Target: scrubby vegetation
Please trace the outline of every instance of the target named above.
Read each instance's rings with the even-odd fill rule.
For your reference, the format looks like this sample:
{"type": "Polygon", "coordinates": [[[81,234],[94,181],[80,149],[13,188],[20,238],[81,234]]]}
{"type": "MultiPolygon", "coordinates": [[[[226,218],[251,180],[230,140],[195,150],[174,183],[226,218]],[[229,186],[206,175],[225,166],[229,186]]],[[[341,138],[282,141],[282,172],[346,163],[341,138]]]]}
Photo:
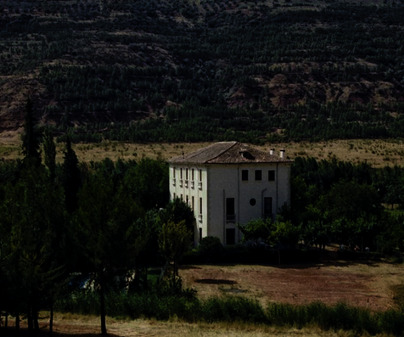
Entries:
{"type": "Polygon", "coordinates": [[[14,128],[22,122],[17,106],[9,103],[21,101],[21,94],[30,94],[38,98],[38,113],[44,121],[55,122],[60,131],[76,127],[72,140],[97,141],[103,138],[138,141],[181,141],[238,140],[250,142],[269,140],[402,137],[404,128],[403,111],[403,28],[401,24],[404,8],[401,1],[268,1],[246,2],[241,0],[225,1],[107,1],[9,1],[0,5],[1,18],[0,33],[0,90],[7,93],[1,101],[2,129],[14,128]]]}

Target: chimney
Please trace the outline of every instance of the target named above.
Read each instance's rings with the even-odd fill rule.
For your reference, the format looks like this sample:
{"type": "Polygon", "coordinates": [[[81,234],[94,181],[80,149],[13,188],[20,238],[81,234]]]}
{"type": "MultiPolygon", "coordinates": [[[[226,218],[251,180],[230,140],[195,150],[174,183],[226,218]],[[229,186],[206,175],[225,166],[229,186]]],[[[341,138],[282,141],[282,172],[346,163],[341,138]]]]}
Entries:
{"type": "Polygon", "coordinates": [[[272,147],[269,152],[270,155],[272,156],[274,154],[274,150],[272,147]]]}
{"type": "Polygon", "coordinates": [[[285,149],[281,149],[280,152],[280,158],[283,159],[285,154],[285,149]]]}

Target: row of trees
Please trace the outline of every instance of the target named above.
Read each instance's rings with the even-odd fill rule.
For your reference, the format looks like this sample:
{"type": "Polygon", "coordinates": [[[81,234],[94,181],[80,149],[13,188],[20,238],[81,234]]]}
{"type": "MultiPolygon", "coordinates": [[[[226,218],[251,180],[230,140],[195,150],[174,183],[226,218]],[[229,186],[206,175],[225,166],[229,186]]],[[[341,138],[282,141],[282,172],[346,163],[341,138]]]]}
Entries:
{"type": "Polygon", "coordinates": [[[399,167],[379,169],[375,169],[364,163],[357,165],[335,160],[325,161],[317,161],[313,158],[295,158],[292,170],[292,198],[291,207],[283,209],[281,217],[274,222],[269,219],[258,219],[240,227],[246,241],[252,241],[261,240],[274,247],[283,248],[297,248],[299,242],[306,247],[319,247],[324,248],[331,243],[337,243],[349,249],[361,251],[373,251],[390,254],[404,251],[404,179],[404,170],[399,167]]]}

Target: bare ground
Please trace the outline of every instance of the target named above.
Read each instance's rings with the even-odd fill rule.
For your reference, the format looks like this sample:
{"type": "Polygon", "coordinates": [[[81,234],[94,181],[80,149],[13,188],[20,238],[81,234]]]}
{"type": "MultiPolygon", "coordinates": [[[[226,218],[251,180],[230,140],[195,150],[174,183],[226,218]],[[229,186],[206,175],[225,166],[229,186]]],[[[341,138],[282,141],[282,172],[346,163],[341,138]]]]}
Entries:
{"type": "Polygon", "coordinates": [[[180,270],[185,286],[196,289],[200,298],[207,298],[212,296],[231,295],[246,296],[257,300],[264,306],[271,302],[298,304],[306,304],[317,301],[332,305],[341,302],[351,305],[376,310],[383,310],[394,308],[393,294],[390,286],[401,284],[404,279],[404,266],[381,263],[371,264],[366,263],[348,264],[341,262],[333,265],[327,265],[293,266],[283,267],[248,265],[222,266],[191,266],[180,270]]]}

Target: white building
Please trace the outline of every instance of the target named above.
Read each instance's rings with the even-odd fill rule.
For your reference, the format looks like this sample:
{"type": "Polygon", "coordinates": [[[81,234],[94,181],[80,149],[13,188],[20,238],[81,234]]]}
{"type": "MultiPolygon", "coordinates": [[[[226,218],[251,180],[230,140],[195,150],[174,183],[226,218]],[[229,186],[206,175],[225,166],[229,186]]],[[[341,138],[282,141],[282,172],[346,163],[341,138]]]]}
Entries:
{"type": "Polygon", "coordinates": [[[180,198],[189,204],[195,213],[197,231],[195,236],[196,242],[206,236],[218,236],[223,244],[233,244],[241,241],[241,233],[237,228],[237,224],[244,224],[253,219],[269,217],[275,218],[277,211],[285,204],[290,204],[290,168],[292,161],[287,159],[283,149],[276,155],[273,150],[265,152],[238,142],[219,142],[191,153],[170,160],[170,199],[180,198]]]}

